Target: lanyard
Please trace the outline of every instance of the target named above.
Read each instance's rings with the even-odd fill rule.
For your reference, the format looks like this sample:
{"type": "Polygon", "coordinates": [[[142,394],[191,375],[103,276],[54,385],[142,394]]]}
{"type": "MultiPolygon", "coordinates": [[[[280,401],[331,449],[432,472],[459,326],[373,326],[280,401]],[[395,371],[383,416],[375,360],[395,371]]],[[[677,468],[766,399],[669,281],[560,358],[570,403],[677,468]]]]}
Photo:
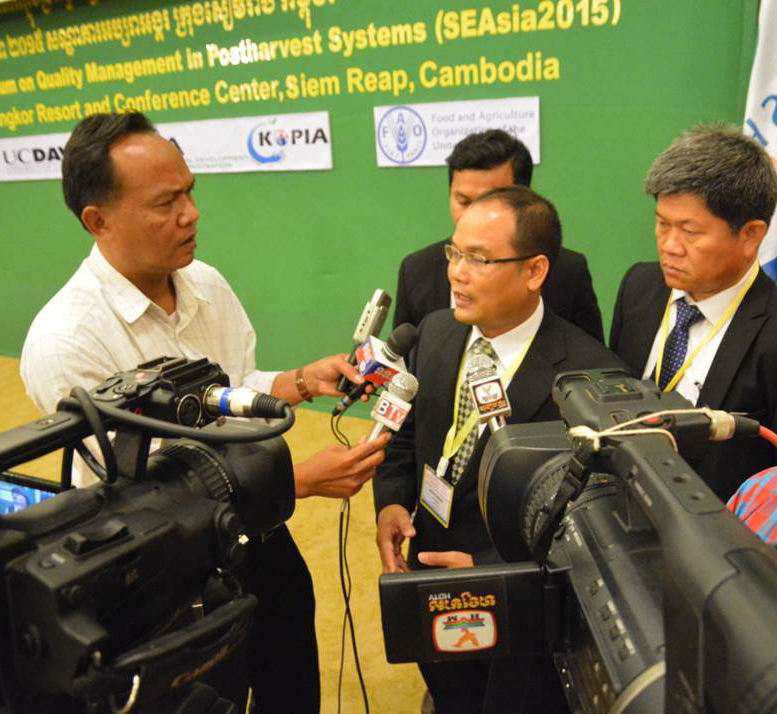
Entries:
{"type": "MultiPolygon", "coordinates": [[[[447,470],[448,463],[460,448],[475,425],[478,419],[477,409],[474,408],[460,430],[456,433],[456,423],[460,405],[460,398],[462,375],[465,369],[465,362],[467,353],[465,349],[460,365],[456,386],[454,409],[454,418],[446,436],[442,456],[437,468],[437,474],[441,479],[447,470]]],[[[502,381],[508,384],[522,363],[533,341],[534,335],[526,343],[515,359],[504,372],[502,376],[502,381]]]]}
{"type": "MultiPolygon", "coordinates": [[[[751,273],[739,294],[709,332],[682,365],[664,389],[664,392],[672,391],[698,355],[702,350],[720,330],[738,308],[755,279],[758,273],[758,263],[756,262],[752,268],[751,273]]],[[[672,301],[671,291],[662,319],[661,332],[661,339],[659,344],[658,355],[655,371],[655,379],[657,384],[660,377],[664,350],[668,334],[669,318],[672,301]]]]}

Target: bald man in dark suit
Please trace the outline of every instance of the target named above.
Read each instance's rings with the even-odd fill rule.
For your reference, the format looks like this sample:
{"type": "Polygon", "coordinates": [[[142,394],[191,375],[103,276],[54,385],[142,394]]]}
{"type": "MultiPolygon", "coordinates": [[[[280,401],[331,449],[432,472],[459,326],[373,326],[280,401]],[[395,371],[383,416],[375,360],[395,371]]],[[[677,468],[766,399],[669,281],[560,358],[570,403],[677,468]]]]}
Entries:
{"type": "MultiPolygon", "coordinates": [[[[385,573],[424,567],[463,567],[498,561],[478,507],[477,486],[479,461],[489,434],[474,427],[471,456],[463,446],[444,463],[440,461],[449,428],[460,421],[455,411],[457,377],[464,373],[473,353],[491,354],[513,408],[508,424],[559,419],[558,411],[550,396],[554,378],[559,371],[623,365],[618,358],[588,334],[554,314],[541,297],[541,289],[561,242],[560,224],[554,206],[525,186],[513,186],[483,194],[463,213],[447,251],[449,262],[448,273],[457,307],[432,313],[421,322],[419,342],[410,357],[410,368],[420,380],[413,411],[387,449],[386,459],[375,478],[374,493],[378,522],[377,538],[385,573]],[[448,483],[452,494],[449,522],[446,528],[419,498],[438,477],[448,483]],[[400,553],[405,538],[411,538],[408,562],[400,553]],[[429,474],[424,465],[438,472],[429,474]]],[[[549,655],[517,657],[507,669],[512,677],[489,681],[489,660],[461,661],[422,665],[421,670],[434,699],[437,714],[567,712],[566,706],[549,655]]]]}

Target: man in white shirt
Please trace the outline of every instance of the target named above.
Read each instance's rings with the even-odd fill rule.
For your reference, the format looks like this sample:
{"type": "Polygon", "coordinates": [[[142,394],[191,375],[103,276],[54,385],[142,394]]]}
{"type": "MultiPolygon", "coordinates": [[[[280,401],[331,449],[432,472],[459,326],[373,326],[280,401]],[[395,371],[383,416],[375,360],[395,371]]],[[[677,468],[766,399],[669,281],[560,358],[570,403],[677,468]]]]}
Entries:
{"type": "MultiPolygon", "coordinates": [[[[611,328],[610,345],[640,377],[653,379],[666,391],[675,389],[696,405],[745,413],[774,430],[777,421],[777,288],[758,266],[758,249],[774,212],[777,195],[777,177],[767,152],[736,128],[700,126],[678,138],[656,159],[646,179],[646,192],[655,198],[656,234],[659,263],[638,263],[625,274],[618,294],[611,328]]],[[[748,442],[711,443],[694,467],[720,499],[727,499],[745,478],[777,462],[773,447],[759,439],[748,442]]]]}
{"type": "MultiPolygon", "coordinates": [[[[77,125],[65,148],[62,165],[64,200],[96,242],[92,251],[72,278],[41,311],[32,324],[23,349],[20,371],[29,395],[44,413],[50,413],[74,385],[90,388],[115,373],[160,356],[205,357],[220,364],[234,386],[248,386],[294,403],[322,395],[337,395],[335,385],[343,373],[352,381],[361,381],[356,370],[340,354],[285,372],[262,372],[255,369],[255,334],[241,305],[223,277],[213,268],[194,259],[199,214],[193,200],[194,179],[177,147],[160,136],[144,115],[132,113],[90,116],[77,125]]],[[[285,527],[276,530],[265,544],[253,544],[244,571],[246,588],[259,596],[263,631],[252,638],[221,669],[232,681],[220,680],[221,695],[244,700],[248,680],[261,711],[317,712],[319,707],[318,665],[313,618],[314,603],[309,573],[285,527]]],[[[296,497],[318,496],[351,497],[374,473],[387,441],[386,437],[348,449],[337,444],[294,466],[296,497]]]]}

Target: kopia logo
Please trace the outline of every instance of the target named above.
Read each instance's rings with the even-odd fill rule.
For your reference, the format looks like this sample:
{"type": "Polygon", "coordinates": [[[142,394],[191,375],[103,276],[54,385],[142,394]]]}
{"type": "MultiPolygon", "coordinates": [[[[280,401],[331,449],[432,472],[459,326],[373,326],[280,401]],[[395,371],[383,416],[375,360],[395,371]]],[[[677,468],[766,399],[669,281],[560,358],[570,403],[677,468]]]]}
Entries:
{"type": "Polygon", "coordinates": [[[255,161],[261,164],[280,163],[285,159],[289,150],[298,147],[302,148],[322,142],[330,143],[325,128],[318,126],[310,127],[280,126],[277,116],[254,127],[248,135],[247,148],[250,155],[255,161]]]}

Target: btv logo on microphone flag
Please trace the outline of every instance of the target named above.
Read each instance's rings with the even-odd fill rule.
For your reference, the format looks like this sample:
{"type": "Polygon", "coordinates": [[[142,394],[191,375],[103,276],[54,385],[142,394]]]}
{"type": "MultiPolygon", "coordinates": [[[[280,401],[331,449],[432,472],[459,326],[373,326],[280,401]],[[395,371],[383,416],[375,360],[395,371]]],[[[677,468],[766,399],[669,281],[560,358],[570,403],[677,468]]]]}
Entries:
{"type": "Polygon", "coordinates": [[[398,431],[404,422],[411,408],[410,404],[396,395],[391,394],[384,391],[377,401],[371,413],[371,417],[393,431],[398,431]]]}
{"type": "MultiPolygon", "coordinates": [[[[745,113],[745,122],[744,131],[762,144],[774,162],[777,162],[777,44],[774,40],[777,29],[777,0],[761,0],[759,16],[759,35],[757,49],[751,76],[745,113]]],[[[773,280],[777,280],[777,225],[773,219],[760,248],[759,258],[764,270],[773,280]]]]}

